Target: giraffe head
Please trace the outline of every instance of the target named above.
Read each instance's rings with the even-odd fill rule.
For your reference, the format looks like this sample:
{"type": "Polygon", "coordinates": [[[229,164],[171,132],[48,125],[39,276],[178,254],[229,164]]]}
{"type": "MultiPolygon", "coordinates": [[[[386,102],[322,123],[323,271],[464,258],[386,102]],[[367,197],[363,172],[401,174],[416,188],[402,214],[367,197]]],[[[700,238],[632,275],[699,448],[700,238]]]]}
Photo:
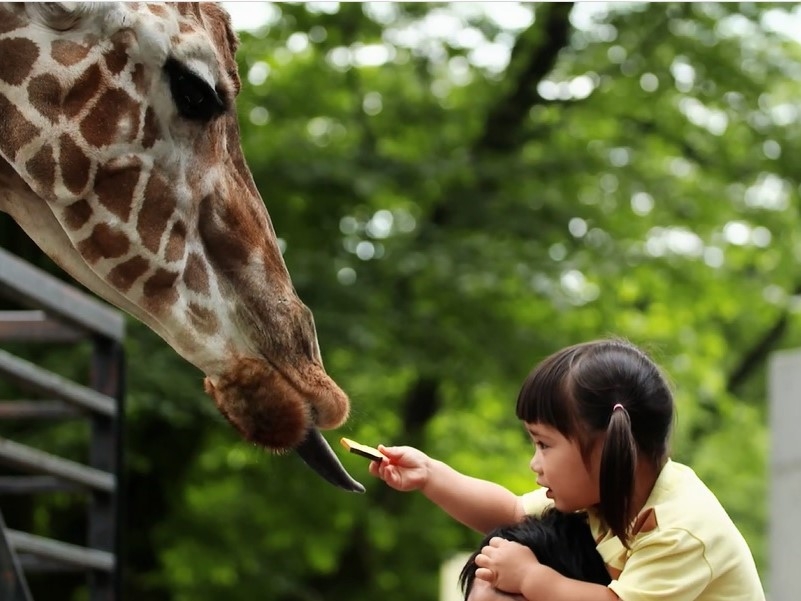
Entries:
{"type": "Polygon", "coordinates": [[[295,449],[323,477],[349,490],[362,489],[344,470],[318,430],[337,427],[347,418],[349,399],[324,371],[311,312],[298,298],[290,279],[268,214],[242,154],[234,102],[240,86],[234,55],[238,44],[226,13],[214,4],[76,3],[0,4],[0,204],[57,263],[94,292],[146,324],[205,375],[205,388],[223,415],[248,440],[273,450],[295,449]]]}

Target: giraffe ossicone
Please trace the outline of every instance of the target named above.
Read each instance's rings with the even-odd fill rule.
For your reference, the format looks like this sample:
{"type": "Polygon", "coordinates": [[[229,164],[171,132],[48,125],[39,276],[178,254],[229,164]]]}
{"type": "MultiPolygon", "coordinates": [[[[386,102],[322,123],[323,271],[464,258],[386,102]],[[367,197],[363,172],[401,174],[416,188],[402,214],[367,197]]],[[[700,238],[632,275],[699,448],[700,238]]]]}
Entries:
{"type": "Polygon", "coordinates": [[[249,441],[276,450],[293,449],[326,480],[349,490],[364,490],[346,472],[318,430],[338,427],[348,418],[349,399],[324,370],[312,315],[296,294],[282,256],[271,221],[242,154],[234,102],[240,86],[235,59],[237,40],[226,11],[211,3],[0,3],[0,210],[10,214],[46,254],[86,287],[150,327],[183,357],[205,373],[205,388],[228,421],[249,441]]]}

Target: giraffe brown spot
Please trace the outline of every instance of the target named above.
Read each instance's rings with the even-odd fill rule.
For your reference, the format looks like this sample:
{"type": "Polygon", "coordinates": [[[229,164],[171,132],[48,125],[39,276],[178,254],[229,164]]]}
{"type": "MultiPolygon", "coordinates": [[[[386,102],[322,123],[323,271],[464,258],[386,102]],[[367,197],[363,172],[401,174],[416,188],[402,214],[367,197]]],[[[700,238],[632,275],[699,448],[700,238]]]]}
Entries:
{"type": "Polygon", "coordinates": [[[63,134],[60,139],[60,162],[62,177],[64,184],[68,190],[76,195],[81,195],[89,182],[91,166],[91,162],[84,152],[72,139],[69,135],[63,134]]]}
{"type": "Polygon", "coordinates": [[[0,64],[0,80],[12,85],[18,85],[22,83],[29,74],[39,55],[39,51],[37,46],[33,41],[22,38],[0,39],[0,57],[4,57],[0,64]]]}
{"type": "Polygon", "coordinates": [[[91,99],[97,95],[100,89],[102,81],[102,75],[100,67],[96,64],[92,64],[80,75],[66,95],[63,105],[65,114],[71,118],[75,117],[78,113],[84,109],[91,99]]]}
{"type": "Polygon", "coordinates": [[[101,147],[116,142],[122,143],[135,141],[139,131],[139,105],[123,90],[116,88],[105,91],[80,124],[80,130],[85,140],[94,147],[101,147]]]}
{"type": "Polygon", "coordinates": [[[239,272],[250,256],[251,247],[255,248],[259,245],[252,242],[258,239],[253,229],[257,225],[243,219],[243,215],[220,202],[215,203],[216,195],[208,195],[202,199],[199,208],[201,217],[198,223],[200,236],[207,251],[208,258],[221,270],[227,273],[235,274],[239,272]]]}
{"type": "Polygon", "coordinates": [[[201,9],[197,3],[191,3],[188,2],[184,3],[177,3],[176,7],[180,15],[185,18],[194,18],[197,22],[201,22],[202,18],[202,13],[201,9]]]}
{"type": "Polygon", "coordinates": [[[219,322],[215,314],[210,310],[194,302],[188,303],[188,315],[192,324],[201,334],[208,335],[213,335],[219,328],[219,322]]]}
{"type": "Polygon", "coordinates": [[[51,56],[57,62],[65,66],[71,66],[79,62],[88,56],[90,50],[89,46],[81,44],[68,40],[54,40],[51,45],[51,56]]]}
{"type": "Polygon", "coordinates": [[[135,64],[131,74],[133,84],[137,93],[143,96],[147,93],[147,83],[145,79],[145,72],[144,65],[140,63],[135,64]]]}
{"type": "Polygon", "coordinates": [[[209,282],[209,278],[205,261],[198,253],[192,252],[188,256],[183,276],[184,282],[188,289],[201,294],[208,294],[210,287],[209,282]]]}
{"type": "Polygon", "coordinates": [[[52,123],[57,122],[62,95],[61,86],[57,78],[51,74],[44,74],[33,77],[30,81],[27,87],[29,100],[32,106],[52,123]]]}
{"type": "Polygon", "coordinates": [[[180,260],[184,255],[186,243],[186,227],[182,221],[176,221],[173,225],[169,236],[167,242],[165,250],[165,260],[171,262],[180,260]]]}
{"type": "Polygon", "coordinates": [[[159,135],[158,123],[154,111],[152,107],[148,107],[145,114],[144,129],[142,141],[142,145],[146,150],[152,147],[159,135]]]}
{"type": "Polygon", "coordinates": [[[11,10],[3,8],[4,9],[0,9],[0,34],[4,34],[19,28],[25,24],[25,21],[13,13],[11,10]]]}
{"type": "Polygon", "coordinates": [[[52,147],[47,143],[26,163],[26,167],[29,174],[37,183],[37,188],[47,191],[48,195],[52,194],[55,180],[55,162],[52,147]]]}
{"type": "Polygon", "coordinates": [[[63,220],[68,227],[73,230],[78,230],[84,226],[89,220],[93,214],[92,209],[89,204],[85,199],[80,199],[65,208],[63,212],[63,220]]]}
{"type": "Polygon", "coordinates": [[[179,24],[179,30],[181,34],[190,34],[196,32],[196,26],[188,20],[181,20],[179,24]]]}
{"type": "Polygon", "coordinates": [[[143,286],[144,300],[147,307],[155,312],[164,307],[174,305],[178,298],[178,291],[175,284],[178,278],[178,273],[165,270],[160,268],[151,276],[146,280],[143,286]]]}
{"type": "Polygon", "coordinates": [[[117,258],[122,256],[127,253],[130,246],[130,242],[125,234],[104,223],[101,223],[95,226],[89,237],[77,245],[77,249],[88,263],[94,263],[103,258],[117,258]]]}
{"type": "Polygon", "coordinates": [[[167,10],[161,5],[152,3],[148,3],[147,6],[148,10],[153,14],[160,17],[167,17],[169,14],[167,10]]]}
{"type": "Polygon", "coordinates": [[[124,222],[128,222],[134,201],[134,196],[142,169],[141,162],[138,158],[132,160],[126,159],[98,166],[93,188],[101,204],[124,222]]]}
{"type": "Polygon", "coordinates": [[[0,150],[9,160],[13,161],[18,150],[32,140],[38,134],[38,129],[28,121],[16,107],[4,96],[0,95],[0,129],[0,150]]]}
{"type": "Polygon", "coordinates": [[[110,50],[104,54],[104,59],[111,74],[118,75],[125,67],[129,60],[127,52],[127,48],[134,39],[134,34],[129,30],[118,31],[111,39],[112,46],[110,50]]]}
{"type": "Polygon", "coordinates": [[[122,292],[126,292],[149,268],[149,262],[141,256],[135,256],[114,267],[110,272],[107,279],[114,286],[122,292]]]}
{"type": "Polygon", "coordinates": [[[166,230],[169,219],[175,211],[177,205],[177,201],[169,184],[160,174],[153,173],[145,189],[143,203],[138,215],[137,230],[144,246],[154,254],[158,252],[161,239],[166,230]]]}

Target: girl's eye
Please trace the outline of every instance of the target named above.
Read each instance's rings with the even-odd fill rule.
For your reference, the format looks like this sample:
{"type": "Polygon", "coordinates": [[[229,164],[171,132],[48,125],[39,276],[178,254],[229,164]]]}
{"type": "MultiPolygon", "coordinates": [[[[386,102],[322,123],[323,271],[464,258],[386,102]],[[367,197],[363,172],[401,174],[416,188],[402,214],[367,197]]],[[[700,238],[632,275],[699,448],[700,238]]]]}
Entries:
{"type": "Polygon", "coordinates": [[[549,448],[548,445],[540,441],[535,441],[535,447],[539,450],[544,450],[548,448],[549,448]]]}
{"type": "Polygon", "coordinates": [[[194,74],[174,59],[169,59],[164,67],[169,79],[171,93],[177,109],[184,118],[197,121],[206,122],[225,111],[225,104],[215,90],[202,79],[194,74]]]}

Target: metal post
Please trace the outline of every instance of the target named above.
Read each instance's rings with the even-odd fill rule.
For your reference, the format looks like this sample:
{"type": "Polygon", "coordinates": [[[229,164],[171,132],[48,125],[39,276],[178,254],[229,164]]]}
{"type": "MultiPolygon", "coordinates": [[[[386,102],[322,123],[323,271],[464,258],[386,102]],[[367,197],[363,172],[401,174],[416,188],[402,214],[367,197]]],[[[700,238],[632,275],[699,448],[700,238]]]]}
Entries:
{"type": "Polygon", "coordinates": [[[798,503],[801,498],[801,445],[799,441],[798,427],[801,422],[801,350],[777,352],[771,357],[769,365],[769,382],[771,452],[770,467],[770,522],[769,533],[770,567],[769,596],[772,601],[795,601],[799,598],[798,563],[801,556],[801,515],[798,511],[798,503]]]}
{"type": "Polygon", "coordinates": [[[25,577],[19,563],[17,556],[6,535],[6,528],[1,512],[0,514],[0,598],[4,601],[32,601],[25,577]]]}
{"type": "Polygon", "coordinates": [[[91,370],[91,388],[117,400],[117,410],[114,417],[96,414],[92,416],[90,456],[90,463],[93,467],[116,475],[115,489],[110,493],[94,490],[89,507],[87,543],[90,547],[113,553],[117,559],[111,572],[94,570],[90,574],[90,601],[117,601],[121,600],[120,522],[122,455],[124,368],[124,352],[119,342],[98,335],[94,340],[91,370]]]}

